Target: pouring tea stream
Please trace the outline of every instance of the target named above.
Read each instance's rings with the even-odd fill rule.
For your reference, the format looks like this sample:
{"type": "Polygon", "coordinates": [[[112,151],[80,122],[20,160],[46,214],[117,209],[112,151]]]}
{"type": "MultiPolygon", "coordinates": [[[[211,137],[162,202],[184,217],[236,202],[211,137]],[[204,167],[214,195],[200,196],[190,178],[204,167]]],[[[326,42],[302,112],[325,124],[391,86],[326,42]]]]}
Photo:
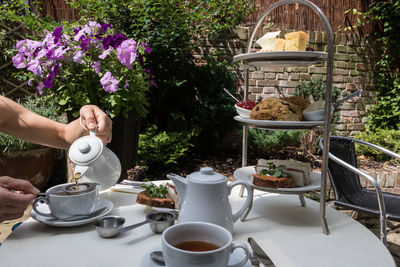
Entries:
{"type": "Polygon", "coordinates": [[[89,135],[80,138],[74,141],[69,150],[69,157],[73,164],[74,170],[74,178],[79,180],[79,182],[87,182],[98,183],[100,187],[100,190],[104,190],[114,185],[121,175],[121,164],[117,156],[109,149],[108,149],[96,135],[96,131],[90,131],[89,135]]]}
{"type": "Polygon", "coordinates": [[[250,185],[246,182],[238,181],[233,182],[228,185],[226,177],[216,172],[211,167],[202,167],[199,172],[192,173],[185,178],[175,174],[167,174],[167,177],[173,181],[177,189],[178,200],[181,208],[178,219],[178,223],[193,221],[197,221],[213,223],[221,226],[233,233],[233,223],[237,221],[248,209],[253,196],[253,192],[250,185]],[[247,191],[247,197],[242,207],[233,215],[228,197],[233,187],[238,185],[243,185],[247,191]]]}

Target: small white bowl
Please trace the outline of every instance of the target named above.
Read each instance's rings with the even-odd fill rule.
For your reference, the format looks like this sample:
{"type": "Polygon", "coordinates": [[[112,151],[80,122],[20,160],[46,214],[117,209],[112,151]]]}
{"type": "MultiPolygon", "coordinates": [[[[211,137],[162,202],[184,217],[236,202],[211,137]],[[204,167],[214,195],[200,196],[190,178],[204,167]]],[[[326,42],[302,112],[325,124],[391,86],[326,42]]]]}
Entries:
{"type": "Polygon", "coordinates": [[[250,116],[251,110],[246,109],[238,106],[236,104],[235,107],[238,114],[242,117],[247,119],[251,117],[250,116]]]}
{"type": "Polygon", "coordinates": [[[308,112],[304,112],[303,115],[303,119],[307,121],[323,121],[325,118],[325,110],[315,110],[317,111],[308,112]]]}

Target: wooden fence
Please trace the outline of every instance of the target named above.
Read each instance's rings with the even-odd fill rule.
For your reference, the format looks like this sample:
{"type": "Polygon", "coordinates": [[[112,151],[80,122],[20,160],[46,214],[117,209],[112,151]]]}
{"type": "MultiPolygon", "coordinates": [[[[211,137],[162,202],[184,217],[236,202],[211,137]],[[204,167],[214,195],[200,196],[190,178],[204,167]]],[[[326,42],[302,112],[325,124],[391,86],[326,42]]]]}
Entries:
{"type": "MultiPolygon", "coordinates": [[[[278,8],[271,12],[271,15],[267,18],[269,23],[274,24],[274,28],[291,29],[300,29],[312,31],[320,31],[324,30],[323,26],[320,20],[312,10],[306,6],[297,4],[290,4],[278,8]]],[[[313,0],[311,1],[320,7],[329,19],[334,32],[336,32],[350,23],[352,25],[356,24],[357,17],[350,12],[345,14],[346,10],[351,10],[355,9],[363,11],[367,10],[368,6],[374,0],[313,0]]],[[[43,15],[47,15],[56,20],[65,20],[72,21],[78,18],[76,10],[73,10],[66,2],[66,0],[42,0],[40,9],[36,9],[43,15]]],[[[273,3],[280,1],[278,0],[255,0],[256,8],[254,13],[249,15],[247,19],[243,21],[243,25],[248,26],[253,25],[263,11],[273,3]]],[[[371,32],[372,28],[367,26],[363,32],[371,32]]]]}
{"type": "MultiPolygon", "coordinates": [[[[273,10],[267,18],[265,23],[269,23],[274,25],[274,28],[303,30],[316,31],[323,31],[324,28],[320,20],[313,10],[304,5],[296,4],[287,5],[281,6],[273,10]]],[[[334,32],[338,32],[345,27],[351,25],[357,25],[357,17],[351,12],[345,14],[347,10],[351,10],[356,9],[360,11],[366,11],[372,0],[312,0],[312,2],[319,6],[328,18],[334,32]]],[[[250,26],[254,24],[262,13],[273,3],[280,1],[278,0],[255,0],[256,7],[256,11],[252,14],[243,22],[246,26],[250,26]]],[[[369,33],[372,31],[372,26],[364,27],[362,32],[369,33]]]]}

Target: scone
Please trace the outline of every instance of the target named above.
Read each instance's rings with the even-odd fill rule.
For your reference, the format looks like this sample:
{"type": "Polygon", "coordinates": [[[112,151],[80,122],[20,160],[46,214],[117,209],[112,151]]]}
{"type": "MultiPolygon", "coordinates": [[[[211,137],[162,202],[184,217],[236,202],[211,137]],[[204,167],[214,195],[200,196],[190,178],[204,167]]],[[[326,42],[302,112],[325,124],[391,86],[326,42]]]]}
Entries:
{"type": "Polygon", "coordinates": [[[286,38],[285,47],[285,51],[306,51],[306,47],[308,36],[308,34],[304,32],[300,31],[296,31],[298,32],[292,32],[285,34],[285,40],[286,38]]]}
{"type": "Polygon", "coordinates": [[[287,121],[300,121],[302,118],[302,107],[294,104],[286,100],[273,97],[265,98],[253,108],[250,114],[250,119],[261,120],[266,120],[287,121]]]}
{"type": "Polygon", "coordinates": [[[284,99],[289,102],[296,105],[300,106],[302,109],[303,112],[310,104],[310,101],[299,96],[291,96],[289,97],[285,97],[284,99]]]}

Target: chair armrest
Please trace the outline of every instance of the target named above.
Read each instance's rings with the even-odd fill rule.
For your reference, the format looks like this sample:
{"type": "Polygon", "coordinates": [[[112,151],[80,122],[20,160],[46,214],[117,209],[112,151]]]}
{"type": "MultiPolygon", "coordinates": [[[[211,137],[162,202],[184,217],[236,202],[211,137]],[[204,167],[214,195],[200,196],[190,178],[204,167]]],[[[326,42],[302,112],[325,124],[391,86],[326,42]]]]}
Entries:
{"type": "Polygon", "coordinates": [[[373,185],[377,191],[382,192],[381,188],[378,182],[372,177],[366,173],[358,169],[342,160],[335,156],[331,153],[328,154],[328,155],[330,159],[331,159],[340,165],[357,174],[363,178],[363,179],[368,181],[373,184],[373,185]]]}
{"type": "Polygon", "coordinates": [[[400,154],[398,154],[390,150],[374,144],[364,141],[356,139],[353,139],[354,142],[370,147],[382,152],[386,154],[395,158],[400,159],[400,154]]]}
{"type": "Polygon", "coordinates": [[[375,189],[377,196],[378,205],[381,217],[386,218],[386,210],[384,202],[383,193],[381,188],[378,182],[376,181],[369,175],[349,164],[335,156],[331,153],[328,154],[328,155],[330,159],[334,161],[340,165],[357,174],[364,179],[370,182],[371,182],[375,189]]]}

